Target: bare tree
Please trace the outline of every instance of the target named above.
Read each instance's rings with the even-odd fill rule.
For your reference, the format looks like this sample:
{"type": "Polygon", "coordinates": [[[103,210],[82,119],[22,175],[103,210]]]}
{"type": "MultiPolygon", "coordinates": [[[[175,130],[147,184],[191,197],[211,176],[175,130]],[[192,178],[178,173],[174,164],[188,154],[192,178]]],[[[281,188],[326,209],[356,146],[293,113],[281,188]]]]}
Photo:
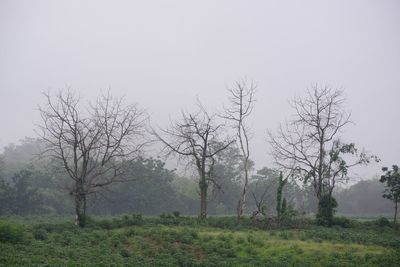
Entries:
{"type": "Polygon", "coordinates": [[[246,122],[247,119],[250,115],[254,107],[254,97],[256,86],[252,81],[249,85],[246,80],[238,80],[233,87],[229,89],[230,97],[230,107],[225,109],[225,115],[223,117],[233,122],[233,126],[236,131],[237,138],[242,156],[243,172],[243,186],[237,207],[237,215],[239,219],[242,216],[245,210],[246,196],[248,189],[249,182],[250,156],[249,142],[250,136],[250,130],[246,122]]]}
{"type": "Polygon", "coordinates": [[[73,181],[73,185],[69,190],[75,201],[75,209],[78,223],[81,227],[85,227],[86,208],[88,195],[96,193],[101,188],[116,182],[127,181],[123,171],[124,161],[134,158],[142,149],[145,143],[143,140],[145,123],[147,119],[146,113],[135,105],[125,105],[122,98],[118,99],[114,98],[109,94],[99,97],[95,103],[90,105],[84,110],[80,105],[80,98],[69,90],[65,92],[60,91],[53,96],[45,92],[46,104],[38,108],[43,122],[39,127],[39,134],[46,144],[45,154],[61,161],[66,172],[73,181]]]}
{"type": "Polygon", "coordinates": [[[207,214],[207,191],[210,183],[219,188],[219,186],[214,178],[213,171],[216,155],[228,147],[233,142],[227,137],[223,139],[221,137],[223,130],[223,124],[217,122],[218,116],[214,114],[212,115],[208,114],[202,105],[199,102],[199,110],[195,113],[182,112],[182,118],[178,121],[172,122],[169,128],[162,131],[162,136],[153,130],[153,134],[164,144],[164,150],[169,154],[173,153],[185,160],[196,168],[199,176],[200,202],[200,218],[206,218],[207,214]]]}
{"type": "Polygon", "coordinates": [[[252,213],[251,218],[253,220],[258,218],[258,216],[262,216],[262,218],[265,218],[267,216],[266,209],[266,203],[265,199],[269,190],[268,186],[267,188],[266,186],[260,195],[261,196],[257,196],[257,194],[253,191],[251,191],[252,196],[254,200],[257,210],[252,213]]]}
{"type": "Polygon", "coordinates": [[[287,123],[283,126],[281,125],[276,135],[269,133],[269,140],[272,147],[272,153],[278,166],[289,171],[295,176],[306,183],[310,181],[319,202],[318,214],[321,214],[325,204],[324,200],[328,199],[328,216],[333,216],[333,209],[330,209],[333,189],[337,183],[348,182],[348,172],[349,168],[362,164],[368,164],[372,158],[377,160],[376,156],[368,155],[364,152],[359,152],[354,143],[347,144],[340,142],[339,135],[346,125],[350,124],[350,114],[343,109],[344,101],[342,90],[333,90],[327,87],[320,88],[316,86],[309,90],[306,98],[295,98],[292,103],[295,113],[295,118],[287,123]]]}

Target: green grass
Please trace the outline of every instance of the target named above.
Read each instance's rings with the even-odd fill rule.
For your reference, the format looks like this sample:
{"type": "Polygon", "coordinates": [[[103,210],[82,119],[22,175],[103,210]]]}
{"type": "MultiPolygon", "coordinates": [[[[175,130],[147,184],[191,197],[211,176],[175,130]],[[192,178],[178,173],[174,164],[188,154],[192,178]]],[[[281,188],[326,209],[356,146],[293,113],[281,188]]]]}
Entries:
{"type": "MultiPolygon", "coordinates": [[[[68,222],[56,219],[54,223],[46,224],[32,220],[23,224],[17,224],[15,219],[0,220],[1,225],[13,225],[11,236],[0,241],[0,266],[397,266],[400,261],[400,233],[388,227],[382,228],[366,224],[359,224],[351,228],[334,227],[330,228],[311,226],[305,229],[265,230],[249,227],[236,227],[233,217],[229,223],[227,218],[218,219],[210,219],[210,222],[199,222],[195,219],[179,218],[172,222],[167,220],[156,218],[148,218],[142,219],[134,216],[108,220],[101,222],[94,222],[87,228],[81,229],[68,222]],[[14,239],[12,235],[16,235],[19,239],[14,239]],[[218,227],[210,227],[211,223],[218,227]]],[[[7,227],[3,227],[3,231],[8,233],[7,227]]]]}

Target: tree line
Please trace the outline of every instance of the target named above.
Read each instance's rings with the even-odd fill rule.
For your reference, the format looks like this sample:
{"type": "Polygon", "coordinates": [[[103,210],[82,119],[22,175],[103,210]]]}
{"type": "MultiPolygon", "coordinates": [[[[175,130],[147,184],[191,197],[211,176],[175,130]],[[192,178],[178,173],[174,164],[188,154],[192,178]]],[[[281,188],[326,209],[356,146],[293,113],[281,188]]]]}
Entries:
{"type": "MultiPolygon", "coordinates": [[[[209,113],[199,100],[195,111],[182,111],[181,118],[176,118],[167,128],[155,128],[150,125],[147,113],[136,104],[127,104],[125,99],[113,97],[110,93],[87,105],[83,105],[78,95],[69,90],[53,94],[45,93],[46,104],[39,107],[42,122],[37,128],[40,137],[37,141],[40,152],[37,156],[41,158],[39,169],[34,171],[42,177],[50,176],[47,185],[64,183],[64,193],[74,198],[73,208],[80,226],[85,226],[87,210],[98,212],[110,205],[116,210],[124,211],[127,207],[140,206],[142,201],[154,204],[153,211],[169,211],[167,201],[184,204],[175,206],[175,210],[182,210],[196,202],[196,192],[200,197],[200,218],[207,218],[209,199],[224,199],[224,205],[231,213],[233,205],[238,218],[253,211],[253,216],[266,216],[270,203],[275,203],[275,211],[278,218],[293,211],[295,206],[300,207],[305,200],[316,203],[316,217],[321,225],[331,225],[337,202],[333,196],[337,184],[346,183],[349,179],[349,170],[355,166],[368,164],[373,161],[379,161],[378,157],[358,149],[355,143],[344,143],[339,136],[350,122],[350,113],[345,110],[343,92],[326,87],[314,86],[303,98],[295,98],[291,103],[294,113],[292,119],[281,124],[276,132],[268,131],[268,138],[275,164],[274,168],[264,168],[254,173],[250,147],[252,132],[247,123],[255,105],[256,83],[239,80],[228,90],[230,105],[220,113],[209,113]],[[180,182],[175,172],[166,169],[162,160],[144,157],[144,147],[158,141],[163,147],[161,153],[165,156],[175,156],[197,173],[197,186],[193,187],[192,181],[180,182]],[[153,200],[156,194],[163,195],[158,202],[153,200]],[[50,169],[59,171],[46,174],[50,169]],[[133,199],[142,194],[142,198],[133,199]],[[124,201],[122,196],[131,201],[124,201]]],[[[398,186],[398,170],[394,165],[393,170],[383,169],[386,173],[380,179],[388,186],[383,196],[395,202],[395,220],[399,201],[398,186]]],[[[24,187],[23,182],[34,174],[21,171],[6,183],[3,179],[0,185],[4,192],[12,192],[12,188],[24,187]]],[[[27,197],[37,196],[38,191],[28,191],[27,197]]]]}

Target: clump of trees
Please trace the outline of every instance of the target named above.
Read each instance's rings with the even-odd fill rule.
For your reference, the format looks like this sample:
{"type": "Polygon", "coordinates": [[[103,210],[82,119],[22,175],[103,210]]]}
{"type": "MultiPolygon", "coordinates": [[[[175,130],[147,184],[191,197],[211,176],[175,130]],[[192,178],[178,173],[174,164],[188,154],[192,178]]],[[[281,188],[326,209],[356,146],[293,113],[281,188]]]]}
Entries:
{"type": "MultiPolygon", "coordinates": [[[[340,192],[334,192],[338,184],[348,182],[351,167],[368,163],[379,158],[358,149],[354,143],[344,143],[339,135],[350,123],[350,113],[345,110],[343,92],[326,87],[314,86],[305,96],[291,101],[295,116],[279,127],[276,133],[268,133],[276,168],[262,168],[252,175],[254,163],[251,159],[250,143],[252,135],[248,120],[254,107],[255,83],[240,79],[229,91],[231,104],[221,113],[209,113],[199,101],[195,112],[182,111],[181,116],[172,121],[168,127],[146,132],[147,116],[145,111],[134,104],[128,104],[121,98],[115,98],[109,93],[98,98],[95,102],[84,105],[78,95],[70,91],[60,91],[55,94],[44,93],[46,103],[39,108],[43,123],[39,125],[40,140],[27,139],[19,146],[8,146],[0,156],[0,214],[20,214],[42,212],[75,212],[79,226],[85,227],[87,212],[99,214],[109,213],[138,212],[149,214],[178,211],[189,214],[196,210],[200,199],[200,218],[204,219],[209,214],[235,214],[239,218],[253,210],[253,218],[280,223],[296,214],[294,207],[301,212],[315,212],[319,224],[330,226],[341,199],[355,199],[353,192],[363,192],[361,183],[340,192]],[[196,181],[179,176],[174,170],[168,170],[162,160],[144,157],[143,149],[148,142],[147,135],[152,135],[161,146],[165,155],[174,155],[197,173],[196,181]],[[40,148],[42,158],[37,161],[29,161],[26,156],[35,154],[40,148]],[[66,189],[73,198],[73,205],[69,203],[60,189],[66,189]],[[335,196],[341,196],[336,202],[335,196]]],[[[380,181],[387,186],[383,196],[395,202],[394,222],[396,221],[399,198],[399,174],[397,165],[391,169],[385,168],[380,181]]],[[[347,211],[359,210],[357,202],[348,200],[347,211]]],[[[369,191],[378,193],[377,184],[368,184],[369,191]]]]}
{"type": "Polygon", "coordinates": [[[40,211],[42,204],[42,200],[37,188],[32,187],[29,182],[33,173],[27,169],[23,169],[17,173],[13,174],[11,181],[7,182],[4,178],[0,177],[0,214],[13,214],[22,215],[27,213],[40,211]]]}

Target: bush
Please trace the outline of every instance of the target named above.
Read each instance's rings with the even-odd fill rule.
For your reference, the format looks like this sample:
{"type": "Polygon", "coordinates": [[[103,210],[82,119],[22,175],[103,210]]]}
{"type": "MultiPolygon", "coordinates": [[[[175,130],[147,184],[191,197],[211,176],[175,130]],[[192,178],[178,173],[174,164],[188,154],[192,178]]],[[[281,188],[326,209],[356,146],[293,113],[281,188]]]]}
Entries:
{"type": "Polygon", "coordinates": [[[98,221],[97,224],[100,228],[109,230],[113,228],[112,222],[109,220],[100,220],[102,221],[98,221]]]}
{"type": "Polygon", "coordinates": [[[350,228],[354,226],[354,221],[346,217],[342,216],[340,217],[334,217],[332,221],[332,225],[336,225],[340,226],[344,228],[350,228]]]}
{"type": "Polygon", "coordinates": [[[159,220],[158,219],[157,223],[165,225],[178,225],[179,223],[179,218],[172,214],[168,213],[162,213],[161,215],[160,213],[159,220]]]}
{"type": "Polygon", "coordinates": [[[131,222],[130,220],[131,225],[142,225],[143,223],[143,219],[142,214],[132,214],[131,217],[131,222]]]}
{"type": "Polygon", "coordinates": [[[34,228],[35,230],[42,229],[49,233],[58,232],[62,232],[69,231],[74,232],[72,231],[77,231],[77,226],[69,222],[67,223],[41,223],[34,226],[34,228]]]}
{"type": "Polygon", "coordinates": [[[39,228],[35,230],[34,234],[34,238],[37,240],[46,240],[48,236],[46,230],[42,228],[39,228]]]}
{"type": "Polygon", "coordinates": [[[123,249],[120,251],[120,255],[123,257],[130,257],[130,254],[128,250],[127,249],[123,249]]]}
{"type": "Polygon", "coordinates": [[[88,226],[96,228],[105,229],[109,230],[123,227],[136,225],[138,226],[143,225],[144,221],[143,218],[141,214],[133,214],[131,215],[124,215],[120,218],[113,218],[112,220],[108,220],[92,221],[92,223],[88,226]]]}
{"type": "Polygon", "coordinates": [[[385,217],[381,217],[375,221],[375,224],[381,227],[387,227],[391,225],[390,221],[385,217]]]}
{"type": "Polygon", "coordinates": [[[18,225],[5,222],[0,222],[0,242],[4,242],[17,243],[22,241],[23,239],[23,229],[22,227],[18,225]]]}

